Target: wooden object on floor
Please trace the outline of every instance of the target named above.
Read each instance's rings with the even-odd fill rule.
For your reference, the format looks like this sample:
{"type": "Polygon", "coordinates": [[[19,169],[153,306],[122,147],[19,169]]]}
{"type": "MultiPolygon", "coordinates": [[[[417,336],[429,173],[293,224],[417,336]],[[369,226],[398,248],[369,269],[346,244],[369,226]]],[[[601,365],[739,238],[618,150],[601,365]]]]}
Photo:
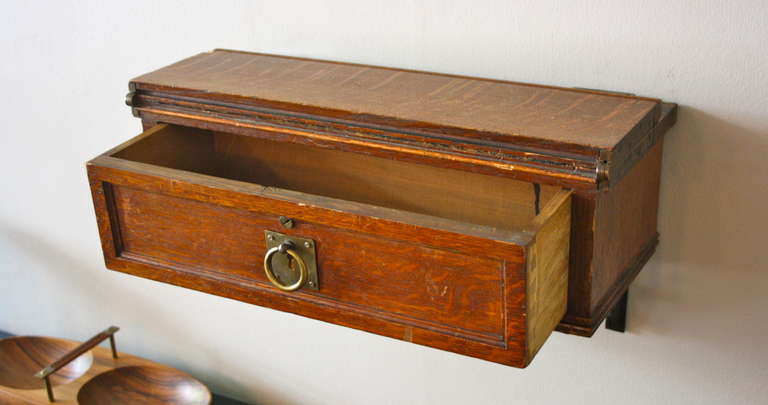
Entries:
{"type": "MultiPolygon", "coordinates": [[[[88,170],[107,268],[513,366],[527,366],[553,329],[590,336],[655,249],[661,138],[676,118],[676,106],[656,99],[448,75],[231,51],[218,50],[201,54],[132,80],[127,100],[146,132],[90,161],[88,170]],[[314,244],[319,288],[285,292],[274,286],[262,269],[266,250],[265,231],[280,232],[314,244]]],[[[303,260],[285,244],[277,254],[283,266],[303,268],[303,260]]]]}

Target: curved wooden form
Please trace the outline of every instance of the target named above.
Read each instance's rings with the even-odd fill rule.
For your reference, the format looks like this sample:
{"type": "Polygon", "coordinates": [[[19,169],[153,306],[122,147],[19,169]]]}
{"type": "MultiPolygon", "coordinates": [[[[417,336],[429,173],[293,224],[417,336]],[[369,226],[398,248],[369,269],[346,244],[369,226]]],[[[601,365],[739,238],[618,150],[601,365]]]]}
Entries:
{"type": "MultiPolygon", "coordinates": [[[[157,363],[124,353],[114,358],[110,348],[97,346],[49,376],[55,388],[55,405],[100,404],[121,404],[125,403],[140,404],[206,404],[210,402],[211,394],[200,382],[181,372],[157,363]],[[126,402],[127,392],[107,399],[105,390],[95,388],[99,383],[120,384],[133,390],[130,398],[137,398],[145,391],[152,391],[153,395],[126,402]],[[89,384],[91,380],[96,380],[78,399],[82,387],[89,384]],[[172,393],[174,388],[182,391],[189,390],[190,394],[172,393]],[[94,395],[101,400],[95,401],[94,395]],[[117,382],[122,377],[125,381],[117,382]]],[[[0,339],[0,404],[50,404],[43,382],[34,374],[47,364],[53,363],[80,346],[80,342],[55,338],[26,336],[0,339]]]]}
{"type": "Polygon", "coordinates": [[[58,358],[46,366],[35,375],[36,378],[43,379],[49,400],[51,402],[55,402],[50,375],[69,364],[83,354],[87,352],[104,340],[109,339],[110,341],[113,358],[118,358],[115,344],[114,335],[119,329],[116,325],[111,327],[97,334],[85,342],[74,348],[58,358]]]}
{"type": "Polygon", "coordinates": [[[210,403],[211,395],[206,386],[187,374],[171,368],[154,366],[130,366],[115,369],[97,376],[82,386],[77,396],[78,403],[82,405],[92,405],[107,404],[120,405],[141,404],[150,405],[154,404],[163,405],[205,405],[210,403]]]}
{"type": "MultiPolygon", "coordinates": [[[[43,388],[43,381],[34,375],[43,365],[53,363],[78,347],[79,343],[67,340],[47,337],[27,336],[13,337],[0,340],[0,385],[12,388],[26,390],[43,388]]],[[[89,351],[73,357],[73,360],[53,373],[49,377],[51,384],[55,386],[67,383],[80,377],[92,367],[93,357],[89,351]]]]}

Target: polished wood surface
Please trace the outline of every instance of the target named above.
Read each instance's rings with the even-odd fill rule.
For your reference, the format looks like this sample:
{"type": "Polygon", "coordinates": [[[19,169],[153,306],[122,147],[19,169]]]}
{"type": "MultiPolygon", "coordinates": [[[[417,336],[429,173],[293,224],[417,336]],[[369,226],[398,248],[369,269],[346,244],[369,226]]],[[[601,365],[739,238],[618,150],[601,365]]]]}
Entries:
{"type": "MultiPolygon", "coordinates": [[[[647,137],[649,141],[655,140],[651,153],[644,153],[627,174],[631,178],[626,181],[622,178],[616,186],[598,190],[576,188],[573,197],[571,240],[571,255],[569,265],[569,299],[567,315],[558,327],[558,331],[586,336],[591,336],[624,290],[637,274],[654,251],[658,238],[654,219],[644,215],[627,215],[620,205],[601,204],[598,212],[597,198],[613,198],[614,188],[625,191],[621,194],[632,195],[634,207],[658,207],[658,183],[660,175],[660,141],[667,130],[675,124],[677,109],[665,103],[662,116],[647,137]],[[595,237],[603,241],[613,238],[624,241],[625,247],[615,258],[603,249],[596,253],[595,237]],[[605,288],[595,289],[591,288],[593,276],[616,280],[605,288]],[[614,225],[622,223],[626,225],[614,227],[615,231],[608,231],[608,227],[596,224],[596,214],[602,218],[600,224],[611,223],[603,220],[612,216],[614,225]],[[644,234],[645,242],[639,242],[635,230],[652,228],[653,232],[644,234]],[[596,254],[607,255],[598,261],[592,261],[596,254]]],[[[206,124],[202,127],[215,129],[219,133],[230,133],[256,139],[274,139],[289,143],[293,142],[281,137],[282,133],[253,129],[239,123],[235,125],[218,124],[213,126],[206,124]]],[[[145,114],[143,124],[149,129],[156,125],[160,116],[145,114]]],[[[481,170],[475,165],[469,172],[507,177],[505,173],[481,170]]],[[[192,126],[201,124],[197,119],[171,120],[192,126]]],[[[446,167],[445,162],[437,163],[425,159],[422,163],[435,164],[440,167],[446,167]]],[[[314,147],[325,149],[326,145],[311,143],[314,147]]],[[[454,168],[463,170],[460,166],[446,165],[454,168]]],[[[558,180],[551,184],[563,184],[558,180]]],[[[542,189],[547,192],[546,183],[542,189]]],[[[638,144],[639,151],[644,148],[638,144]]]]}
{"type": "Polygon", "coordinates": [[[464,128],[467,137],[475,137],[474,132],[486,133],[486,138],[503,143],[516,143],[518,138],[607,149],[611,149],[639,124],[653,119],[659,108],[658,100],[574,89],[562,88],[344,63],[224,50],[217,50],[197,55],[132,80],[137,89],[155,90],[216,100],[240,100],[245,103],[301,111],[311,108],[319,115],[339,115],[365,117],[365,123],[376,119],[393,118],[411,123],[425,123],[437,128],[464,128]]]}
{"type": "MultiPolygon", "coordinates": [[[[234,400],[233,399],[212,393],[212,398],[211,405],[248,405],[242,402],[234,400]]],[[[4,405],[9,404],[24,403],[23,400],[6,398],[4,395],[0,394],[0,404],[4,405]]],[[[6,331],[0,330],[0,339],[14,337],[14,335],[6,331]]]]}
{"type": "Polygon", "coordinates": [[[565,309],[565,265],[550,266],[548,256],[567,256],[567,237],[536,237],[538,233],[568,235],[570,223],[570,192],[545,189],[537,200],[532,185],[502,178],[485,179],[463,172],[401,164],[371,157],[297,151],[280,144],[225,140],[226,147],[215,147],[205,132],[164,125],[152,129],[88,164],[107,264],[109,268],[320,319],[515,366],[526,366],[532,358],[529,330],[536,329],[539,336],[549,335],[565,309]],[[316,243],[320,289],[285,293],[270,286],[261,268],[265,249],[264,232],[268,229],[313,239],[316,243]],[[540,304],[534,317],[528,317],[527,280],[537,280],[536,297],[551,289],[547,304],[540,304]],[[474,182],[492,188],[473,205],[471,199],[455,200],[452,195],[472,187],[474,182]],[[490,207],[507,199],[516,206],[514,215],[507,218],[490,207]],[[400,194],[419,185],[427,205],[400,194]],[[289,216],[295,225],[283,230],[278,217],[289,216]],[[526,265],[530,251],[535,251],[543,259],[526,265]],[[270,180],[267,185],[242,180],[270,180]],[[490,213],[468,211],[486,207],[490,213]],[[536,201],[544,206],[537,217],[536,201]],[[274,184],[298,189],[285,191],[274,184]],[[299,170],[290,162],[304,162],[299,170]],[[338,184],[327,184],[328,179],[338,179],[338,184]],[[302,181],[292,181],[293,176],[303,176],[302,181]]]}
{"type": "MultiPolygon", "coordinates": [[[[499,340],[502,333],[501,285],[504,257],[483,257],[404,242],[391,238],[375,237],[365,233],[346,231],[330,226],[314,223],[309,216],[294,217],[294,228],[286,232],[314,240],[318,254],[320,291],[305,290],[291,294],[293,298],[322,303],[342,302],[346,304],[377,311],[383,316],[401,316],[427,323],[440,330],[465,329],[467,333],[488,334],[489,338],[499,340]]],[[[173,266],[252,284],[262,289],[272,288],[261,267],[267,248],[263,230],[280,230],[277,213],[248,211],[243,209],[219,207],[206,203],[115,185],[112,190],[122,244],[121,257],[133,257],[165,267],[173,266]]]]}
{"type": "MultiPolygon", "coordinates": [[[[184,373],[148,360],[120,352],[118,359],[113,359],[110,348],[96,347],[51,376],[56,400],[54,404],[118,404],[125,403],[138,404],[149,403],[206,404],[210,402],[210,394],[201,383],[184,373]],[[110,385],[102,389],[88,388],[89,393],[80,398],[77,394],[93,379],[98,379],[91,387],[104,383],[110,385]],[[184,392],[188,390],[193,393],[191,402],[152,402],[154,398],[182,399],[191,397],[184,392]],[[108,373],[123,367],[140,367],[139,372],[126,372],[108,373]],[[128,395],[135,399],[133,402],[119,402],[128,395]],[[94,391],[101,395],[95,403],[94,391]],[[107,397],[108,391],[118,396],[107,397]],[[101,376],[108,372],[107,377],[101,376]]],[[[40,369],[76,347],[81,343],[69,340],[44,337],[10,337],[0,341],[0,368],[3,376],[28,375],[37,382],[37,386],[25,379],[2,379],[0,385],[0,404],[50,404],[44,387],[43,380],[32,377],[40,369]],[[16,387],[6,384],[17,382],[16,387]]]]}
{"type": "MultiPolygon", "coordinates": [[[[0,386],[24,390],[33,389],[40,389],[44,387],[44,381],[34,375],[44,367],[63,357],[77,347],[78,343],[67,340],[46,337],[24,336],[22,337],[11,337],[0,340],[0,386]]],[[[68,383],[82,376],[91,366],[93,362],[93,357],[91,353],[86,353],[74,359],[49,377],[53,387],[68,383]]]]}
{"type": "Polygon", "coordinates": [[[657,123],[664,109],[675,107],[655,99],[581,89],[562,88],[440,74],[232,51],[219,50],[199,55],[131,80],[128,102],[144,121],[174,123],[214,129],[218,127],[229,133],[234,128],[265,136],[265,131],[283,141],[364,153],[404,161],[427,162],[431,165],[492,173],[527,181],[588,189],[617,183],[651,144],[647,135],[657,123]]]}
{"type": "Polygon", "coordinates": [[[54,399],[52,391],[50,391],[50,375],[65,367],[80,357],[105,340],[109,339],[114,358],[117,356],[116,346],[115,345],[114,334],[118,331],[120,327],[112,326],[98,333],[86,341],[59,357],[54,361],[47,364],[44,368],[34,375],[35,377],[44,379],[49,390],[49,398],[52,402],[54,399]]]}
{"type": "MultiPolygon", "coordinates": [[[[652,114],[636,123],[632,130],[616,137],[613,144],[596,147],[590,133],[580,140],[571,131],[562,130],[560,142],[545,137],[537,139],[448,126],[443,120],[447,118],[437,113],[441,108],[463,109],[466,101],[450,91],[440,92],[443,97],[423,109],[416,108],[399,116],[376,115],[378,97],[408,97],[413,90],[417,99],[426,85],[410,87],[400,85],[418,77],[470,88],[475,85],[523,92],[546,91],[549,97],[533,99],[523,107],[532,107],[529,116],[515,117],[513,113],[503,116],[511,127],[537,118],[544,123],[587,112],[586,105],[600,100],[621,103],[630,100],[654,103],[659,101],[620,95],[598,94],[594,92],[419,72],[227,51],[217,51],[197,56],[165,69],[137,78],[131,85],[131,103],[146,128],[165,122],[210,129],[225,133],[377,156],[395,160],[511,178],[534,183],[574,188],[569,279],[568,313],[558,330],[590,337],[654,251],[658,238],[654,219],[649,219],[648,213],[658,205],[658,186],[660,161],[647,155],[658,156],[662,137],[676,123],[677,105],[660,102],[652,114]],[[367,114],[339,110],[334,75],[348,69],[377,74],[391,78],[384,86],[360,87],[357,94],[349,95],[367,114]],[[267,99],[269,95],[300,82],[330,89],[325,95],[309,94],[330,103],[322,107],[284,102],[301,98],[304,90],[278,97],[281,101],[267,99]],[[579,94],[588,99],[576,108],[567,109],[553,118],[538,114],[579,94]],[[241,93],[256,94],[263,89],[254,87],[225,94],[224,89],[233,78],[267,87],[261,96],[236,96],[241,93]],[[264,61],[277,69],[256,78],[252,77],[264,61]],[[305,68],[318,73],[326,68],[338,72],[327,75],[301,75],[305,68]],[[633,199],[630,210],[609,201],[633,199]],[[276,65],[302,66],[297,71],[279,70],[276,65]],[[190,73],[196,71],[205,73],[188,83],[190,73]],[[604,244],[621,247],[614,255],[604,244]],[[238,73],[232,76],[223,66],[234,67],[238,73]],[[168,83],[184,84],[190,88],[175,88],[168,83]],[[280,76],[281,80],[267,80],[271,75],[280,76]],[[403,118],[420,115],[419,121],[403,118]]],[[[479,101],[491,92],[473,99],[475,111],[490,111],[501,106],[514,104],[514,96],[479,101]]],[[[585,114],[577,119],[595,119],[606,125],[613,125],[616,117],[585,114]]]]}
{"type": "Polygon", "coordinates": [[[353,152],[395,160],[511,178],[528,182],[549,184],[578,189],[590,189],[610,183],[605,171],[601,169],[604,161],[594,156],[584,156],[567,153],[552,153],[530,148],[512,149],[510,145],[502,146],[495,142],[472,141],[436,136],[393,133],[389,130],[348,126],[344,124],[326,123],[302,118],[300,123],[285,124],[285,117],[273,115],[251,119],[216,113],[205,114],[175,108],[166,110],[153,107],[135,108],[141,117],[145,129],[164,123],[203,128],[228,133],[271,140],[309,145],[313,147],[353,152]]]}
{"type": "Polygon", "coordinates": [[[88,170],[106,264],[111,269],[510,365],[526,366],[555,326],[560,331],[590,336],[654,251],[657,242],[656,221],[662,138],[676,120],[677,105],[644,97],[252,53],[218,50],[201,54],[131,80],[126,101],[147,132],[89,162],[88,170]],[[257,267],[264,250],[264,229],[316,239],[322,289],[286,293],[274,291],[257,267]],[[297,226],[284,230],[278,217],[291,217],[297,226]]]}
{"type": "Polygon", "coordinates": [[[85,383],[78,392],[77,399],[79,405],[134,405],[138,404],[153,405],[206,405],[210,403],[211,396],[207,388],[199,382],[186,374],[170,368],[153,366],[129,366],[111,370],[97,376],[85,383]]]}
{"type": "MultiPolygon", "coordinates": [[[[393,152],[381,146],[386,152],[378,151],[375,156],[385,156],[390,159],[419,163],[496,176],[552,185],[566,186],[574,189],[571,241],[571,255],[569,267],[569,296],[568,315],[558,327],[559,331],[586,336],[591,336],[629,283],[633,280],[655,249],[658,237],[655,233],[642,243],[631,242],[623,252],[635,255],[630,260],[608,261],[598,268],[593,261],[596,247],[594,241],[596,229],[595,221],[598,195],[611,194],[614,187],[619,187],[632,193],[641,205],[648,207],[658,207],[658,191],[643,191],[635,190],[641,183],[636,180],[624,182],[622,177],[634,173],[644,173],[633,177],[651,176],[644,184],[658,182],[660,161],[654,160],[657,169],[651,170],[637,168],[655,146],[661,144],[664,134],[676,123],[677,107],[673,104],[663,103],[661,116],[654,126],[642,137],[634,142],[622,141],[623,154],[613,157],[612,173],[616,174],[620,169],[625,172],[618,177],[613,177],[614,185],[608,183],[596,190],[597,183],[572,182],[552,173],[543,176],[524,174],[517,171],[507,171],[503,162],[505,154],[501,149],[495,148],[494,160],[477,160],[459,161],[451,157],[437,157],[430,154],[415,155],[393,152]],[[593,275],[617,280],[606,290],[591,289],[593,275]],[[623,170],[615,164],[626,166],[623,170]]],[[[349,151],[361,154],[371,154],[366,147],[353,147],[347,144],[341,146],[327,140],[335,136],[325,136],[318,138],[288,135],[295,131],[282,128],[265,128],[238,120],[234,121],[221,116],[215,119],[204,115],[152,113],[142,109],[142,124],[148,130],[163,121],[254,138],[309,145],[318,148],[349,151]]],[[[607,208],[616,211],[597,214],[604,218],[610,216],[621,219],[627,226],[618,228],[618,233],[613,236],[625,240],[637,239],[629,233],[638,228],[642,217],[635,215],[622,215],[620,207],[607,208]]],[[[541,155],[532,155],[538,161],[541,155]]],[[[457,145],[452,141],[452,149],[457,145]]]]}

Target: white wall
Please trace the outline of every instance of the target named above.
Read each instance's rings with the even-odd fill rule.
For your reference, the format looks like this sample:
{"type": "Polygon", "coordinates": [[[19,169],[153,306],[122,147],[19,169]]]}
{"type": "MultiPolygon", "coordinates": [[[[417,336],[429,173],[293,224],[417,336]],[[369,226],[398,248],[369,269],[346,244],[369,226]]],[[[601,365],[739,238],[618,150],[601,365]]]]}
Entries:
{"type": "Polygon", "coordinates": [[[768,402],[768,298],[767,240],[768,154],[768,3],[764,1],[501,1],[133,1],[127,2],[78,1],[2,2],[0,21],[0,328],[22,334],[40,334],[82,339],[112,323],[123,327],[117,340],[122,350],[168,363],[193,373],[217,391],[260,404],[755,404],[768,402]],[[519,370],[104,270],[83,162],[139,132],[140,124],[123,103],[129,78],[216,46],[568,86],[610,89],[658,97],[681,104],[679,123],[666,139],[660,220],[661,247],[632,288],[627,335],[601,330],[591,340],[555,333],[529,369],[519,370]]]}

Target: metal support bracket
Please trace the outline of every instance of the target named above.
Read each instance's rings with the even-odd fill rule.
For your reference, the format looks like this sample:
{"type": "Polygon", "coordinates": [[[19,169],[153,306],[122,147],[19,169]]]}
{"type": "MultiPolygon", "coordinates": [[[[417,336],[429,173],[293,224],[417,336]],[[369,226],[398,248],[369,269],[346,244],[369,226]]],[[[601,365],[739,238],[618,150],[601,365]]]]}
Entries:
{"type": "Polygon", "coordinates": [[[606,322],[606,328],[615,331],[624,333],[626,330],[626,317],[628,301],[628,289],[616,303],[607,315],[606,322]]]}

